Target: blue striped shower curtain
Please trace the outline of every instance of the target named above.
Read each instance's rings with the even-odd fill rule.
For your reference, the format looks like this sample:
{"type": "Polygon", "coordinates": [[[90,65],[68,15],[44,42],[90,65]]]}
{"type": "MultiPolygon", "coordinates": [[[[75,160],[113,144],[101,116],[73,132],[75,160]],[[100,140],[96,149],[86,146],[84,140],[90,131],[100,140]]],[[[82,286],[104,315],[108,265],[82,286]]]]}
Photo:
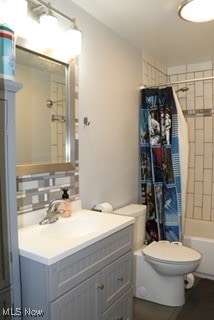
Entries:
{"type": "Polygon", "coordinates": [[[181,185],[179,155],[178,128],[178,120],[176,103],[173,95],[173,91],[171,87],[161,89],[141,89],[141,96],[140,121],[140,167],[141,189],[142,203],[147,205],[147,215],[146,228],[148,239],[157,240],[181,241],[182,212],[181,195],[181,185]]]}

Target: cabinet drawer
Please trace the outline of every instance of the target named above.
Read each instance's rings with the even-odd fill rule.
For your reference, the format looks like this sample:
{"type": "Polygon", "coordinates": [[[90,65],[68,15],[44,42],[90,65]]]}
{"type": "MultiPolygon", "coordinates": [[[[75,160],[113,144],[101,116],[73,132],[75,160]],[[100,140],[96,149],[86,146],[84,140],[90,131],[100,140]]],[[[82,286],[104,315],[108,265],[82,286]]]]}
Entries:
{"type": "Polygon", "coordinates": [[[102,271],[101,276],[103,287],[101,294],[101,305],[102,311],[106,310],[110,305],[120,298],[120,296],[127,292],[132,285],[133,281],[133,255],[132,250],[106,267],[102,271]]]}
{"type": "Polygon", "coordinates": [[[116,302],[108,309],[104,312],[101,319],[104,320],[132,320],[133,316],[133,293],[132,288],[125,294],[116,302]]]}

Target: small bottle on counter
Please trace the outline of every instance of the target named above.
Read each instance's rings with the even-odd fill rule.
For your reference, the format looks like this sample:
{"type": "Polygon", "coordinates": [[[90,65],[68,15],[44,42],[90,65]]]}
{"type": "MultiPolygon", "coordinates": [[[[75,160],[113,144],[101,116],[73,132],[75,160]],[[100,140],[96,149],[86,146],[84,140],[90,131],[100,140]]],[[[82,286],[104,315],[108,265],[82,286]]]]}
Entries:
{"type": "Polygon", "coordinates": [[[62,188],[63,193],[62,194],[62,199],[66,201],[65,202],[61,207],[64,211],[61,215],[63,217],[70,217],[72,212],[72,201],[69,199],[68,188],[62,188]]]}

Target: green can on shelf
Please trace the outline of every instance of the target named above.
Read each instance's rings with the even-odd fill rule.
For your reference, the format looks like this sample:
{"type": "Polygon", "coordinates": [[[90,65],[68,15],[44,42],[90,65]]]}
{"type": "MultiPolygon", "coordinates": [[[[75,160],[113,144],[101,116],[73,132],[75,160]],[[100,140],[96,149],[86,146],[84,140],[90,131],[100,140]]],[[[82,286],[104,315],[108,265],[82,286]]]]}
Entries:
{"type": "Polygon", "coordinates": [[[15,72],[15,39],[13,30],[12,30],[8,27],[5,25],[1,25],[0,23],[0,78],[12,80],[14,80],[15,72]]]}

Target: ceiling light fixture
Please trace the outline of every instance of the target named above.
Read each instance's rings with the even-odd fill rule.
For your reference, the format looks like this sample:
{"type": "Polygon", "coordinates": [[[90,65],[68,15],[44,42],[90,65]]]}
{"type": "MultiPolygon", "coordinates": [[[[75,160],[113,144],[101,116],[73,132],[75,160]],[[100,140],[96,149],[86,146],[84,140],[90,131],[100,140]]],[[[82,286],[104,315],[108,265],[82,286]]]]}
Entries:
{"type": "Polygon", "coordinates": [[[187,21],[194,22],[204,22],[213,21],[214,19],[214,1],[212,0],[185,0],[179,5],[178,9],[178,13],[181,18],[187,21]]]}

